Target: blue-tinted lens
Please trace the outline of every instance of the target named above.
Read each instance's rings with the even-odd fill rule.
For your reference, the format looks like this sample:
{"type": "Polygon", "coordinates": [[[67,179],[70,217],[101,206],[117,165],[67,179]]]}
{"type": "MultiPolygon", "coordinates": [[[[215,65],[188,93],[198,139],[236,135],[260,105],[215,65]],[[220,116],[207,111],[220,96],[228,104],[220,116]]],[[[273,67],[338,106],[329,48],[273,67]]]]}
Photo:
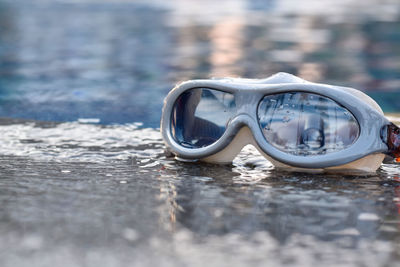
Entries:
{"type": "Polygon", "coordinates": [[[296,155],[319,155],[334,152],[344,149],[354,143],[360,134],[359,126],[354,116],[345,108],[329,98],[316,94],[301,92],[292,92],[264,96],[259,104],[257,113],[259,123],[267,142],[282,151],[296,155]]]}
{"type": "Polygon", "coordinates": [[[225,131],[228,122],[232,116],[235,110],[235,102],[233,94],[228,93],[212,89],[202,88],[196,88],[184,92],[179,96],[174,105],[171,116],[171,133],[176,142],[185,147],[192,148],[198,148],[210,145],[219,139],[225,131]]]}

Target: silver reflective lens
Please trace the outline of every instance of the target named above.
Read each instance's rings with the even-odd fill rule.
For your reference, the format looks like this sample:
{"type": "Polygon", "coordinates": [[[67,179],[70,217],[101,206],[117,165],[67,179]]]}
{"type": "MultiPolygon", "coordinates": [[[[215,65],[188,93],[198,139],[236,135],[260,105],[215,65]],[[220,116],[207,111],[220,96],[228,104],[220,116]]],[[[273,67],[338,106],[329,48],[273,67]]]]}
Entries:
{"type": "Polygon", "coordinates": [[[219,139],[225,131],[228,122],[232,116],[235,110],[235,102],[233,94],[228,93],[212,89],[202,88],[196,88],[184,92],[179,96],[174,105],[171,116],[171,133],[176,142],[185,147],[192,148],[198,148],[210,145],[219,139]]]}
{"type": "Polygon", "coordinates": [[[349,146],[355,142],[359,135],[359,126],[355,118],[347,109],[330,99],[316,94],[301,92],[291,92],[269,95],[265,96],[259,104],[257,116],[265,138],[270,144],[282,151],[295,155],[320,155],[341,150],[349,146]]]}

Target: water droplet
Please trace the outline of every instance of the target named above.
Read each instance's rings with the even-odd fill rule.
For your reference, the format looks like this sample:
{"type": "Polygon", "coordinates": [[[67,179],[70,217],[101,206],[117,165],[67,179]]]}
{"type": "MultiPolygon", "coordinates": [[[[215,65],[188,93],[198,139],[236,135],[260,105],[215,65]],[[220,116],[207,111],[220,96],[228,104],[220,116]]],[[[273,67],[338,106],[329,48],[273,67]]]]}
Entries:
{"type": "Polygon", "coordinates": [[[217,217],[221,217],[223,214],[223,210],[222,209],[218,209],[214,211],[214,216],[217,217]]]}
{"type": "Polygon", "coordinates": [[[23,247],[30,250],[36,250],[41,248],[43,244],[43,240],[40,236],[34,235],[28,235],[30,236],[26,236],[21,242],[22,247],[23,247]]]}
{"type": "Polygon", "coordinates": [[[139,236],[136,230],[130,228],[126,228],[126,230],[125,228],[122,234],[124,238],[130,241],[134,241],[138,239],[139,236]]]}
{"type": "Polygon", "coordinates": [[[379,219],[378,215],[377,215],[373,213],[362,213],[360,214],[359,214],[358,218],[359,220],[370,221],[374,221],[379,220],[379,219]]]}
{"type": "Polygon", "coordinates": [[[288,116],[284,116],[282,120],[285,124],[286,123],[290,121],[290,117],[288,116]]]}
{"type": "Polygon", "coordinates": [[[100,119],[98,118],[78,118],[78,122],[84,124],[96,124],[100,123],[100,119]]]}

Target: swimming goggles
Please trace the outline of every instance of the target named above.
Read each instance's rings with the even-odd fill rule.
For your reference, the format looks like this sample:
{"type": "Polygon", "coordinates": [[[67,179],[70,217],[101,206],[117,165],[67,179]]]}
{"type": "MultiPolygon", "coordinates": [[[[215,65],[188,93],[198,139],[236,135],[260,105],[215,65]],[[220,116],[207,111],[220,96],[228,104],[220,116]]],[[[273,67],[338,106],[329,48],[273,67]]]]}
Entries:
{"type": "Polygon", "coordinates": [[[386,119],[378,105],[364,93],[355,89],[308,82],[297,77],[286,73],[278,73],[269,78],[260,80],[227,78],[206,80],[194,80],[178,84],[165,99],[161,123],[161,132],[169,150],[179,159],[188,161],[201,160],[218,163],[231,161],[247,143],[253,144],[267,159],[287,165],[302,168],[325,168],[347,164],[373,154],[384,153],[393,157],[400,157],[400,129],[386,119]]]}

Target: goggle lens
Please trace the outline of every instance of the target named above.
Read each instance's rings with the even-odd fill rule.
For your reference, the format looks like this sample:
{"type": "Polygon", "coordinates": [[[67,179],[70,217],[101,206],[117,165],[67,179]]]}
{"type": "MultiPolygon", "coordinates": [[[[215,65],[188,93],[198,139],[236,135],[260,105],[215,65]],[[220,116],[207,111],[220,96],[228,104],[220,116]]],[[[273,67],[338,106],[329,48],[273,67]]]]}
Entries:
{"type": "Polygon", "coordinates": [[[301,92],[291,92],[264,96],[259,104],[257,114],[259,123],[266,141],[281,151],[295,155],[320,155],[342,150],[354,143],[358,137],[360,132],[358,123],[352,113],[342,106],[330,99],[317,94],[301,92]]]}
{"type": "Polygon", "coordinates": [[[195,88],[186,91],[179,96],[174,104],[171,116],[171,133],[176,142],[185,147],[190,148],[200,148],[210,145],[218,140],[222,136],[226,129],[226,125],[234,113],[236,107],[235,102],[234,95],[229,93],[207,88],[195,88]]]}

